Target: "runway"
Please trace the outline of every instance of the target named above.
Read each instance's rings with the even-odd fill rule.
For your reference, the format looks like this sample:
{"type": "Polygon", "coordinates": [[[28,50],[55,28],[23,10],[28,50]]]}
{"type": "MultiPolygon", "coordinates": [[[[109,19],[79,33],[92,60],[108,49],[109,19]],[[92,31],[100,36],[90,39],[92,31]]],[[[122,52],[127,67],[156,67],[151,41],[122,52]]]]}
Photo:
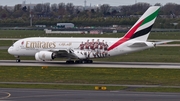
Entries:
{"type": "MultiPolygon", "coordinates": [[[[180,97],[180,93],[175,93],[145,92],[134,92],[125,90],[115,91],[108,91],[110,90],[105,91],[81,90],[62,90],[42,89],[32,89],[4,88],[0,88],[0,101],[153,101],[179,101],[180,97]]],[[[180,69],[180,63],[167,63],[147,62],[104,62],[96,61],[92,64],[66,64],[65,61],[58,61],[44,62],[40,62],[33,60],[24,60],[23,59],[21,63],[16,63],[15,60],[0,60],[0,66],[46,66],[67,67],[96,67],[117,68],[167,68],[171,69],[172,68],[176,69],[180,69]]],[[[144,87],[141,85],[128,85],[128,87],[140,87],[144,87]]],[[[152,87],[157,87],[153,85],[152,87]]],[[[146,87],[146,85],[143,86],[146,87]]]]}
{"type": "Polygon", "coordinates": [[[108,67],[113,68],[159,68],[176,69],[180,69],[180,63],[168,63],[152,62],[110,62],[96,61],[95,60],[93,64],[66,64],[65,61],[57,61],[43,62],[39,62],[35,60],[23,60],[19,63],[16,63],[15,60],[0,60],[0,66],[48,66],[65,67],[101,67],[110,68],[108,67]]]}
{"type": "Polygon", "coordinates": [[[4,88],[0,88],[0,101],[153,101],[179,101],[180,97],[180,93],[163,93],[139,92],[121,91],[104,91],[78,90],[63,90],[37,89],[14,89],[4,88]]]}

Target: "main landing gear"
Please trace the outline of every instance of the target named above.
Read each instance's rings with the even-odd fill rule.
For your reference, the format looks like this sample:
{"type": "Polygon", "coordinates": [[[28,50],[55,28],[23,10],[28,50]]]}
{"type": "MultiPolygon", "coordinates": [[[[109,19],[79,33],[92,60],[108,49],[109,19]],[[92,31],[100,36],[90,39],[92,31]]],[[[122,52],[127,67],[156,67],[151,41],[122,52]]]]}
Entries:
{"type": "Polygon", "coordinates": [[[68,64],[72,64],[76,63],[76,64],[80,63],[84,64],[85,63],[93,63],[93,60],[86,59],[80,60],[82,59],[78,60],[74,60],[76,61],[71,60],[67,60],[66,63],[68,64]]]}
{"type": "Polygon", "coordinates": [[[67,60],[66,63],[69,64],[73,64],[75,62],[72,60],[67,60]]]}

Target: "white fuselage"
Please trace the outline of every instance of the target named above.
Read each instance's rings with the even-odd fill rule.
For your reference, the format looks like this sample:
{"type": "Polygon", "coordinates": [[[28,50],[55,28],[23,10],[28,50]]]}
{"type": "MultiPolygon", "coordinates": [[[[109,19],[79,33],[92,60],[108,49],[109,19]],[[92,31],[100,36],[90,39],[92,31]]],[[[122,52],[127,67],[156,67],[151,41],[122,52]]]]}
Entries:
{"type": "Polygon", "coordinates": [[[103,57],[119,55],[128,53],[136,51],[143,50],[149,48],[154,47],[153,43],[149,42],[145,42],[146,44],[146,46],[134,47],[128,47],[130,46],[135,42],[137,43],[138,41],[134,39],[130,40],[127,41],[110,50],[108,50],[109,47],[116,42],[122,38],[72,38],[74,37],[70,38],[63,37],[65,38],[45,37],[33,37],[31,38],[27,38],[21,39],[14,43],[8,50],[9,53],[15,56],[35,56],[36,53],[42,51],[51,51],[53,52],[58,51],[65,50],[68,52],[71,50],[73,50],[73,55],[80,59],[91,58],[103,57]]]}

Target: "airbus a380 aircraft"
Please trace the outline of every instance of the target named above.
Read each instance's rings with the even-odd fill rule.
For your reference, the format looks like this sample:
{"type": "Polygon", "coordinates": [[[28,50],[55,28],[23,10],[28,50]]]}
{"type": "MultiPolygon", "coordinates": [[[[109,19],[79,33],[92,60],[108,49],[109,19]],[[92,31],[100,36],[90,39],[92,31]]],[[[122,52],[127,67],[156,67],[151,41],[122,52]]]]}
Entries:
{"type": "MultiPolygon", "coordinates": [[[[20,56],[34,56],[36,60],[41,61],[48,61],[52,60],[56,58],[67,57],[67,59],[66,63],[92,63],[93,61],[89,59],[95,58],[99,58],[113,56],[125,54],[150,48],[155,47],[156,43],[152,42],[148,42],[147,39],[150,33],[152,27],[158,14],[160,6],[153,6],[148,8],[148,9],[133,26],[122,38],[86,38],[67,38],[65,37],[61,38],[55,37],[51,38],[43,37],[37,37],[27,38],[21,39],[17,41],[8,49],[8,53],[14,55],[16,58],[16,62],[20,62],[20,56]]],[[[159,44],[161,43],[160,41],[159,44]]]]}

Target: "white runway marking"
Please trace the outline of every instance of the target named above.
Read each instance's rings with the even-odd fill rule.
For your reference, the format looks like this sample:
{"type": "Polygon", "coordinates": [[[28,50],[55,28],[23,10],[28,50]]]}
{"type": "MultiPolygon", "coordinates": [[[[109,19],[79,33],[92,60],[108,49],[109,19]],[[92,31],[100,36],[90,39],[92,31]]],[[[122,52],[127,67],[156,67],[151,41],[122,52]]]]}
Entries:
{"type": "Polygon", "coordinates": [[[2,99],[6,99],[10,97],[12,95],[10,93],[6,92],[0,92],[0,94],[3,94],[7,96],[0,96],[0,101],[2,101],[2,99]]]}

